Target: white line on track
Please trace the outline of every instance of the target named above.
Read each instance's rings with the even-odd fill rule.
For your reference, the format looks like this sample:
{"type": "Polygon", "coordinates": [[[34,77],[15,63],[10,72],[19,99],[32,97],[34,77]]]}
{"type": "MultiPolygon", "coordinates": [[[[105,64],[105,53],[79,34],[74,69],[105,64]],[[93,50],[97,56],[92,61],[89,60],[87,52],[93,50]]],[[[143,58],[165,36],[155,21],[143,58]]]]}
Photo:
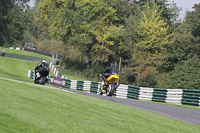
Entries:
{"type": "Polygon", "coordinates": [[[62,88],[58,88],[49,86],[40,85],[32,83],[21,81],[7,78],[4,77],[0,77],[0,79],[2,79],[15,82],[27,84],[36,86],[41,87],[49,88],[63,91],[70,93],[74,93],[72,92],[62,88]]]}

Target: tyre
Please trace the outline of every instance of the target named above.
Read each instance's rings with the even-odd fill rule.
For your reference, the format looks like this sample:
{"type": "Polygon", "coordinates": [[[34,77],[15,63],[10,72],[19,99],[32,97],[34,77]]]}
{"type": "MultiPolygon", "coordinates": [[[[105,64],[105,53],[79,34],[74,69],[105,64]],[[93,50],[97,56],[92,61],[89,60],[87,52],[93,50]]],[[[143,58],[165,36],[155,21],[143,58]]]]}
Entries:
{"type": "Polygon", "coordinates": [[[35,84],[39,84],[40,83],[38,79],[35,79],[34,82],[35,84]]]}
{"type": "Polygon", "coordinates": [[[102,91],[103,86],[102,83],[102,79],[100,79],[100,85],[98,89],[98,95],[103,95],[103,89],[102,91]]]}
{"type": "Polygon", "coordinates": [[[108,90],[106,94],[108,96],[112,96],[114,92],[115,88],[115,84],[113,83],[109,85],[108,90]]]}
{"type": "Polygon", "coordinates": [[[46,76],[42,76],[40,80],[41,80],[40,84],[43,85],[45,84],[47,79],[46,76]]]}

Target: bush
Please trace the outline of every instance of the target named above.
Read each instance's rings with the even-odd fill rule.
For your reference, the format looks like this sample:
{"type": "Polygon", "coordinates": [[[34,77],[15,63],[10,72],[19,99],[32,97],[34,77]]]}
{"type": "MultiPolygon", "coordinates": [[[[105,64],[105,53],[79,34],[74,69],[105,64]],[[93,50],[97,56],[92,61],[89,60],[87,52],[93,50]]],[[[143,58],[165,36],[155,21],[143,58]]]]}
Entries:
{"type": "Polygon", "coordinates": [[[135,73],[133,68],[131,67],[124,67],[121,69],[120,76],[120,83],[125,84],[132,84],[132,85],[136,83],[136,73],[135,73]]]}
{"type": "Polygon", "coordinates": [[[200,61],[197,55],[196,55],[191,58],[185,61],[183,61],[175,65],[175,69],[173,71],[169,72],[169,76],[168,77],[163,84],[163,86],[161,87],[168,88],[173,88],[190,89],[199,89],[200,87],[200,61]]]}
{"type": "Polygon", "coordinates": [[[139,85],[143,87],[150,87],[155,88],[157,84],[156,79],[156,74],[151,72],[149,72],[145,78],[141,78],[139,81],[139,85]]]}

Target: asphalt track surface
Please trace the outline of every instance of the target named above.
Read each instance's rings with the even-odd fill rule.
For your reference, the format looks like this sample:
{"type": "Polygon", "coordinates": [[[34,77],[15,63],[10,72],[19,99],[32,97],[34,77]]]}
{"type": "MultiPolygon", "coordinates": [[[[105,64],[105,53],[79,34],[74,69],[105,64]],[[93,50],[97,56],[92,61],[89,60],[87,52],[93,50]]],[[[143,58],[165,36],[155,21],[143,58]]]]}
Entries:
{"type": "MultiPolygon", "coordinates": [[[[79,91],[60,88],[54,87],[50,87],[48,88],[58,89],[66,92],[75,93],[79,94],[96,98],[100,99],[117,103],[122,104],[129,106],[147,111],[152,112],[156,114],[162,115],[167,117],[181,121],[195,125],[200,126],[200,110],[191,109],[179,107],[171,106],[166,105],[140,101],[139,100],[123,99],[114,97],[102,96],[92,93],[88,93],[79,91]]],[[[15,82],[18,82],[27,83],[25,82],[9,79],[4,78],[0,77],[0,79],[2,79],[11,80],[15,82]]],[[[16,58],[20,59],[24,59],[20,57],[18,57],[16,58]]],[[[28,83],[26,84],[29,84],[36,85],[32,83],[28,83]]],[[[33,59],[31,59],[29,60],[35,61],[37,61],[33,59]]],[[[14,58],[13,56],[10,58],[14,58]]],[[[47,87],[49,86],[45,86],[43,87],[47,87]]]]}
{"type": "Polygon", "coordinates": [[[42,60],[38,59],[35,59],[22,57],[18,57],[9,55],[5,55],[5,57],[14,58],[21,59],[25,60],[32,61],[40,62],[42,60]]]}

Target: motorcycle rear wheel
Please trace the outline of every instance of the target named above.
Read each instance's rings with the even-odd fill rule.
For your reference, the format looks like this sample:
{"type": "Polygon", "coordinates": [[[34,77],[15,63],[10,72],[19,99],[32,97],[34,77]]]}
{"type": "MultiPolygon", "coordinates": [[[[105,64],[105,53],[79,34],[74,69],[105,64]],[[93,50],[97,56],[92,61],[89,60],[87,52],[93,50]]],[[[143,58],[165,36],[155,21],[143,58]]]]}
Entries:
{"type": "Polygon", "coordinates": [[[114,92],[115,88],[115,84],[113,83],[111,83],[108,88],[108,90],[106,94],[108,96],[112,96],[114,92]]]}
{"type": "Polygon", "coordinates": [[[43,85],[45,84],[47,79],[46,76],[42,76],[41,79],[41,80],[40,84],[43,85]]]}

